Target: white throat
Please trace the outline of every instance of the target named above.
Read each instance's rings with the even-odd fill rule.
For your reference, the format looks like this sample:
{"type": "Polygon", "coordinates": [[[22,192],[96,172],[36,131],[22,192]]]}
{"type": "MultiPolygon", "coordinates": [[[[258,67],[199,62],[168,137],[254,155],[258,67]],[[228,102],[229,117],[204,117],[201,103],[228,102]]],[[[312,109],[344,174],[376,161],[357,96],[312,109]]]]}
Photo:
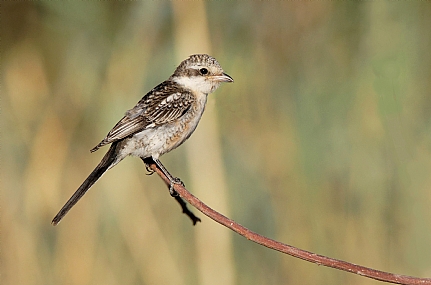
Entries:
{"type": "Polygon", "coordinates": [[[181,76],[179,77],[174,77],[173,80],[175,82],[182,86],[195,92],[200,93],[208,94],[214,91],[219,87],[219,83],[214,83],[204,77],[198,76],[194,76],[190,77],[186,76],[181,76]]]}

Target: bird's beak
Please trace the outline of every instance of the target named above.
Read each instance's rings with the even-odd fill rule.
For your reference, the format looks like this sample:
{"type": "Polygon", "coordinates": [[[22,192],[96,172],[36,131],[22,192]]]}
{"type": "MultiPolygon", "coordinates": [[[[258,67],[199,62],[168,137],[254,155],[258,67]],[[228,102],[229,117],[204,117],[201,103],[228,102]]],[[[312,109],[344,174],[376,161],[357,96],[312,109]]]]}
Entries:
{"type": "Polygon", "coordinates": [[[222,75],[214,76],[212,76],[212,79],[218,82],[234,82],[233,78],[227,74],[226,73],[222,73],[222,75]]]}

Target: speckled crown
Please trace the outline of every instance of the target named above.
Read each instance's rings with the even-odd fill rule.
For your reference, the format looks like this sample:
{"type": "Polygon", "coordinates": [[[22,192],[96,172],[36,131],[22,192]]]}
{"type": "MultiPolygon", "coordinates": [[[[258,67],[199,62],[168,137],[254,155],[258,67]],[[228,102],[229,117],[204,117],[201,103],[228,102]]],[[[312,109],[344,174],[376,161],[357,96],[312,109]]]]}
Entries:
{"type": "Polygon", "coordinates": [[[220,70],[222,73],[223,69],[222,68],[216,59],[206,54],[195,54],[190,56],[186,59],[180,63],[180,64],[176,69],[174,73],[174,76],[186,73],[186,70],[191,66],[211,66],[215,68],[220,70]]]}

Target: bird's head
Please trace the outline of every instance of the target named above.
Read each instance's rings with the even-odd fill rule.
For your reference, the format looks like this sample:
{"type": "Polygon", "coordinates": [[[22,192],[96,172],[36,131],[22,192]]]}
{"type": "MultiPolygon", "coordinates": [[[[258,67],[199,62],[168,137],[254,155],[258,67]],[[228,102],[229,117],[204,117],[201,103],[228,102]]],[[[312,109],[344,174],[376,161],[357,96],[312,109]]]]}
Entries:
{"type": "Polygon", "coordinates": [[[170,79],[171,80],[190,90],[207,94],[215,91],[219,87],[222,82],[233,82],[232,77],[225,73],[216,59],[206,54],[194,54],[185,60],[179,65],[170,79]]]}

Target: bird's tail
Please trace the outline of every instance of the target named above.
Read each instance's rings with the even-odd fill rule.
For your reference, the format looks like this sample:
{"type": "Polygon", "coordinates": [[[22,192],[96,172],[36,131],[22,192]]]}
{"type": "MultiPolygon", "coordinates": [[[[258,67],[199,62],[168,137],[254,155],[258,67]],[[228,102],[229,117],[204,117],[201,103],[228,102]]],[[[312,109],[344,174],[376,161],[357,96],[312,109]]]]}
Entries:
{"type": "Polygon", "coordinates": [[[117,156],[117,146],[118,142],[114,142],[99,164],[92,172],[76,191],[61,209],[56,216],[52,219],[52,225],[57,225],[61,220],[68,212],[83,196],[87,191],[107,170],[114,165],[119,162],[117,156]]]}

